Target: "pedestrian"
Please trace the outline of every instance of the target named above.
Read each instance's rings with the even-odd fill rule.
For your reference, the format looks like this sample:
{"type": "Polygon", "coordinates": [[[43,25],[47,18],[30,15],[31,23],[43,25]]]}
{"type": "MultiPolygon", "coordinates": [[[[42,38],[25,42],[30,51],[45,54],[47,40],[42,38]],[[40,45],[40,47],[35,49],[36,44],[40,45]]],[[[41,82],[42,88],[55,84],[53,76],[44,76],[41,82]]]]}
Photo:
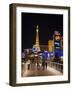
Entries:
{"type": "Polygon", "coordinates": [[[43,60],[42,63],[43,71],[45,68],[45,62],[43,60]]]}
{"type": "Polygon", "coordinates": [[[27,69],[30,70],[30,59],[28,59],[27,64],[27,69]]]}
{"type": "Polygon", "coordinates": [[[45,63],[46,68],[47,70],[47,60],[45,63]]]}

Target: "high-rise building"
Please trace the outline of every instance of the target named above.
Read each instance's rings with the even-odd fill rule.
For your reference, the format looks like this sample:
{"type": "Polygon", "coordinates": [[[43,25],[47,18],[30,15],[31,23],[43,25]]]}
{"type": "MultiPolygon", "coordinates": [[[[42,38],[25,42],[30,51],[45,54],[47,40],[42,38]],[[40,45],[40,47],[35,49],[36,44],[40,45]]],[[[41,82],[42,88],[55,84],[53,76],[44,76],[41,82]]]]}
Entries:
{"type": "Polygon", "coordinates": [[[63,40],[61,35],[59,31],[55,31],[54,34],[54,49],[55,55],[59,56],[59,57],[63,56],[63,47],[62,49],[63,45],[63,40]]]}
{"type": "Polygon", "coordinates": [[[54,50],[54,41],[53,40],[49,40],[48,43],[48,50],[49,52],[53,52],[54,50]]]}
{"type": "Polygon", "coordinates": [[[55,51],[57,51],[61,49],[61,35],[59,31],[55,31],[54,34],[54,45],[55,51]]]}

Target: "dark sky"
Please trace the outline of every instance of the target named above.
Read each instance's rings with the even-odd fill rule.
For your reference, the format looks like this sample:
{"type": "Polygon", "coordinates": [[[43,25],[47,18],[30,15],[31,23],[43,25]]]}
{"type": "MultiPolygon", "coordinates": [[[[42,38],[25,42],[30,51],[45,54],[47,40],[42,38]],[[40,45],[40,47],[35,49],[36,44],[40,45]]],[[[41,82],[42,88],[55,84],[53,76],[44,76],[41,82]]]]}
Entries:
{"type": "Polygon", "coordinates": [[[39,28],[39,37],[40,45],[47,45],[48,44],[48,40],[51,39],[53,39],[53,35],[54,31],[59,31],[62,35],[63,33],[63,15],[53,14],[40,14],[36,13],[38,14],[34,13],[22,13],[22,17],[21,15],[22,21],[22,50],[26,48],[31,48],[35,43],[36,31],[36,27],[38,24],[39,28]]]}

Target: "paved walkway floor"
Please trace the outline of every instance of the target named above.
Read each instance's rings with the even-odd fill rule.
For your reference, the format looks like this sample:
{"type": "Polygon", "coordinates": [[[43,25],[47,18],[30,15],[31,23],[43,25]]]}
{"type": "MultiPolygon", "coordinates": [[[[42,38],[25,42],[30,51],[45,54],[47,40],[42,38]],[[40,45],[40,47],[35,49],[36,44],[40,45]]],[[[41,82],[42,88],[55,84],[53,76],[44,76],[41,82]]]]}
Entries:
{"type": "Polygon", "coordinates": [[[22,77],[26,77],[24,76],[28,77],[31,76],[29,77],[34,76],[51,76],[60,75],[64,75],[62,73],[56,70],[55,69],[48,66],[46,67],[48,68],[43,70],[42,67],[39,67],[39,70],[36,66],[32,66],[30,70],[27,69],[25,70],[24,71],[25,67],[22,71],[22,77]]]}

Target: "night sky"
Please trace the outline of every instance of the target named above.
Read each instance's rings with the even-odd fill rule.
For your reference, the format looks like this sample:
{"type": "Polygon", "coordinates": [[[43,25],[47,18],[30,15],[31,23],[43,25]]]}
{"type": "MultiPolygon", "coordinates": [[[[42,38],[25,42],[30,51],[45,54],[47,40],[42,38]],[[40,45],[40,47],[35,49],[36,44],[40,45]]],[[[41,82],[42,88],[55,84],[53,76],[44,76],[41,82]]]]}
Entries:
{"type": "Polygon", "coordinates": [[[21,19],[22,23],[22,50],[28,48],[33,48],[31,47],[35,44],[36,32],[36,27],[38,24],[39,28],[39,39],[40,45],[48,45],[48,41],[49,39],[53,39],[53,35],[54,31],[59,31],[62,35],[63,33],[63,15],[53,14],[40,14],[36,13],[38,14],[34,13],[24,13],[20,14],[23,15],[21,17],[22,21],[21,19]]]}

